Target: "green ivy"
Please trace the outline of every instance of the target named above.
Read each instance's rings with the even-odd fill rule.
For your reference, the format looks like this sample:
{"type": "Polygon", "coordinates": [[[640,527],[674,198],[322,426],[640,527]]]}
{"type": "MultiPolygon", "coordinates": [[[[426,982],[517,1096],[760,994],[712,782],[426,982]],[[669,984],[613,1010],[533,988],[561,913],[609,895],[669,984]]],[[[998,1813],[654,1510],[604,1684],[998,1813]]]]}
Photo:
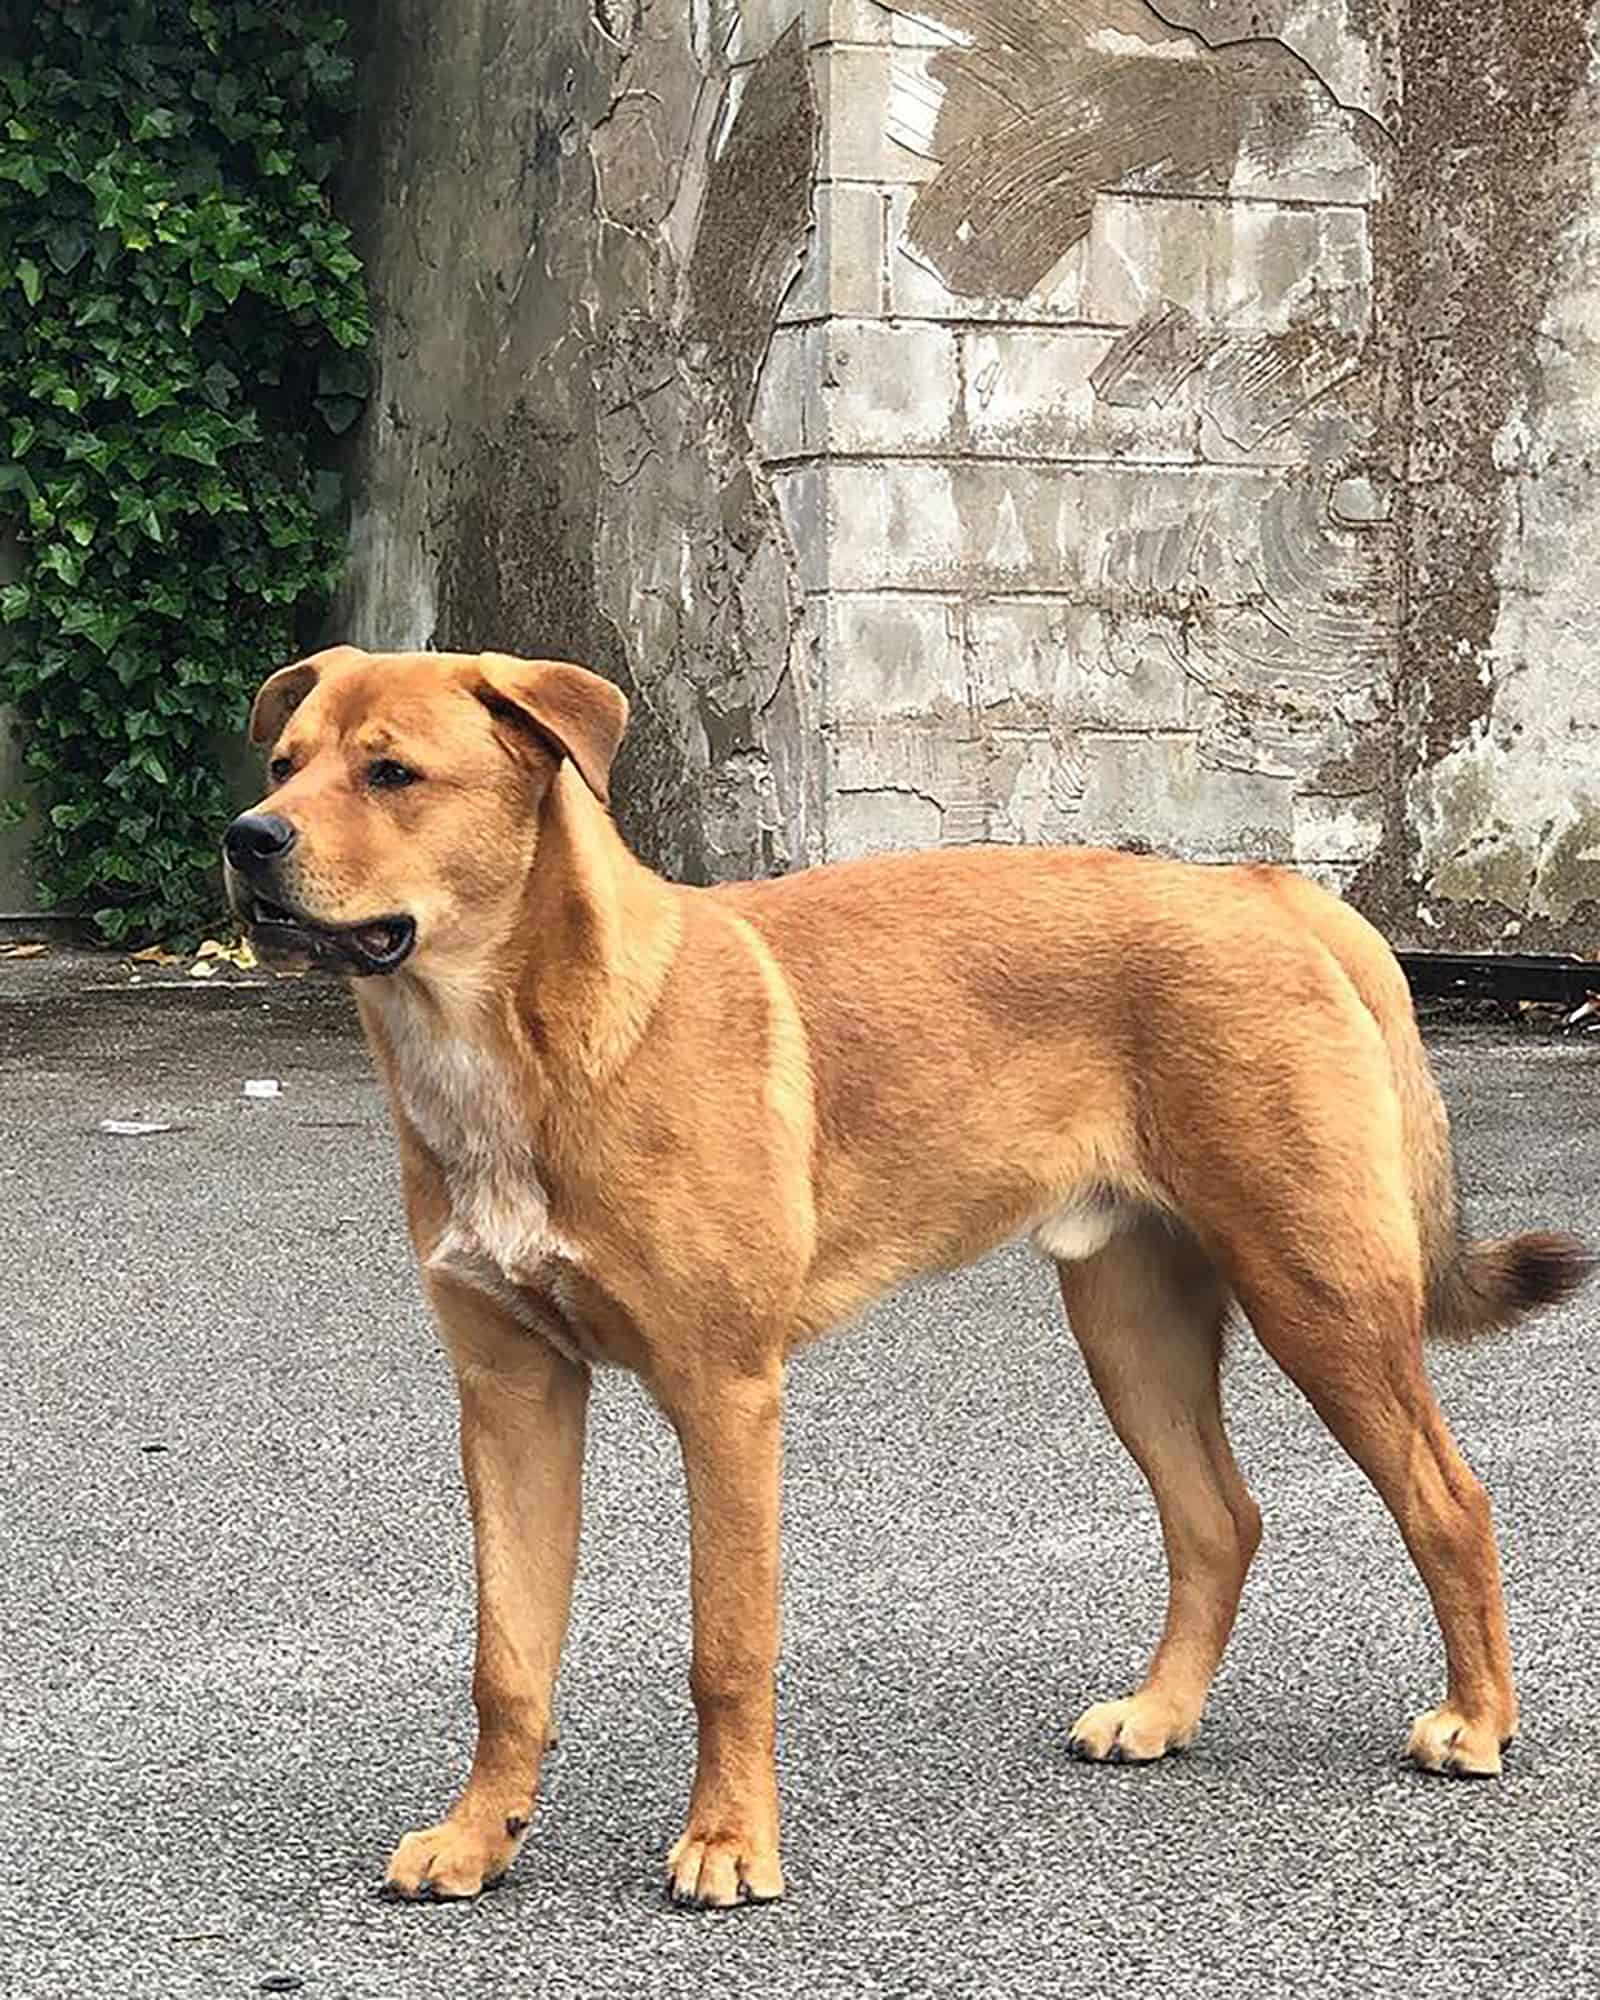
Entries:
{"type": "Polygon", "coordinates": [[[107,939],[180,938],[204,927],[218,912],[216,839],[229,807],[218,742],[241,725],[262,670],[293,656],[297,618],[320,607],[338,574],[345,541],[340,480],[318,460],[363,407],[369,322],[361,266],[327,196],[352,75],[341,12],[312,0],[0,0],[0,530],[20,544],[22,574],[0,588],[0,699],[21,717],[29,785],[45,816],[36,865],[47,902],[90,915],[107,939]]]}

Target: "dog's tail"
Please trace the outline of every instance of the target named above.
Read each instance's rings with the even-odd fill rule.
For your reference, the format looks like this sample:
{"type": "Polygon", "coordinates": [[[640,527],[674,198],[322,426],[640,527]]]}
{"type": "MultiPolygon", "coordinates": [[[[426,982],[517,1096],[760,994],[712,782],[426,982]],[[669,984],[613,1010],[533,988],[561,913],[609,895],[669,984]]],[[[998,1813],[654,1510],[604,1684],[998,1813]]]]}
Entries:
{"type": "Polygon", "coordinates": [[[1448,1116],[1418,1027],[1407,981],[1385,944],[1382,949],[1395,978],[1384,981],[1379,1024],[1390,1049],[1425,1275],[1424,1336],[1430,1339],[1462,1343],[1512,1328],[1535,1310],[1562,1302],[1578,1291],[1597,1266],[1593,1252],[1577,1237],[1562,1232],[1539,1231],[1474,1242],[1462,1228],[1448,1116]]]}
{"type": "Polygon", "coordinates": [[[1530,1313],[1571,1297],[1591,1276],[1600,1260],[1577,1236],[1545,1230],[1475,1243],[1461,1229],[1454,1162],[1447,1113],[1422,1041],[1406,977],[1384,939],[1348,905],[1305,880],[1285,873],[1276,882],[1339,964],[1384,1037],[1399,1106],[1402,1144],[1425,1276],[1424,1335],[1429,1338],[1463,1343],[1513,1326],[1530,1313]]]}
{"type": "Polygon", "coordinates": [[[1562,1232],[1536,1231],[1505,1238],[1473,1241],[1462,1228],[1448,1116],[1416,1020],[1409,987],[1394,957],[1373,933],[1394,976],[1383,980],[1376,1014],[1390,1052],[1425,1275],[1424,1337],[1462,1343],[1511,1328],[1535,1310],[1562,1302],[1581,1288],[1596,1266],[1595,1256],[1579,1238],[1562,1232]]]}
{"type": "Polygon", "coordinates": [[[1505,1238],[1474,1242],[1458,1238],[1451,1257],[1429,1273],[1426,1331],[1430,1337],[1463,1342],[1508,1329],[1537,1309],[1562,1302],[1577,1292],[1597,1268],[1595,1254],[1577,1238],[1567,1233],[1538,1231],[1505,1238]]]}

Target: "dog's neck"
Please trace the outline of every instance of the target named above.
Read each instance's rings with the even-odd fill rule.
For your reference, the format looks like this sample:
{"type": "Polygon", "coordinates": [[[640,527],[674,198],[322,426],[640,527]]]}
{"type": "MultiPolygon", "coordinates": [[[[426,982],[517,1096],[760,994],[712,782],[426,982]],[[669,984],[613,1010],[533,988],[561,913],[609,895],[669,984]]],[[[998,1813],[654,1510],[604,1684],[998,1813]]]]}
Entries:
{"type": "Polygon", "coordinates": [[[570,764],[561,765],[542,804],[538,842],[510,920],[472,956],[456,958],[443,976],[425,968],[357,986],[358,1011],[394,1090],[404,1105],[406,1072],[432,1046],[472,1050],[537,1122],[585,1099],[623,1066],[642,1037],[666,980],[679,935],[682,893],[639,862],[570,764]]]}
{"type": "Polygon", "coordinates": [[[515,985],[518,1026],[554,1069],[599,1083],[617,1071],[638,1044],[659,998],[679,941],[683,892],[663,880],[631,854],[612,820],[569,764],[562,764],[545,802],[538,845],[527,878],[516,931],[506,942],[506,958],[520,970],[515,985]]]}

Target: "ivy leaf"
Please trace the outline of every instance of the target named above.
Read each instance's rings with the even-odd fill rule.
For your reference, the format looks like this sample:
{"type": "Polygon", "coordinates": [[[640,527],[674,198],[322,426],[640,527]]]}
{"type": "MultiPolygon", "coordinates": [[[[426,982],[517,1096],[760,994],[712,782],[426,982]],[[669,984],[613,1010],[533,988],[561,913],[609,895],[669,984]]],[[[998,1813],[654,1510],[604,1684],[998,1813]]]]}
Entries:
{"type": "Polygon", "coordinates": [[[113,441],[92,433],[76,432],[67,438],[63,447],[63,457],[69,463],[81,461],[90,464],[95,470],[104,473],[117,455],[117,447],[113,441]]]}
{"type": "Polygon", "coordinates": [[[0,464],[0,494],[19,491],[31,504],[39,500],[38,489],[29,471],[19,463],[0,464]]]}
{"type": "Polygon", "coordinates": [[[173,455],[210,468],[217,466],[216,452],[209,439],[186,428],[173,428],[163,434],[163,443],[167,451],[173,455]]]}
{"type": "Polygon", "coordinates": [[[39,553],[38,562],[40,567],[55,575],[70,588],[75,588],[81,580],[85,559],[81,552],[70,548],[65,543],[50,543],[39,553]]]}
{"type": "Polygon", "coordinates": [[[42,294],[43,286],[42,274],[39,266],[33,259],[23,258],[18,260],[16,267],[17,279],[30,306],[37,305],[42,294]]]}
{"type": "Polygon", "coordinates": [[[82,260],[90,248],[90,232],[82,223],[72,222],[56,226],[45,237],[46,250],[52,264],[63,275],[69,274],[82,260]]]}
{"type": "Polygon", "coordinates": [[[68,611],[61,624],[62,633],[87,636],[102,654],[109,655],[136,614],[127,608],[101,606],[91,603],[75,605],[68,611]]]}
{"type": "Polygon", "coordinates": [[[318,367],[317,388],[320,396],[350,396],[364,399],[370,393],[371,373],[366,357],[360,353],[338,352],[324,358],[318,367]]]}
{"type": "Polygon", "coordinates": [[[116,297],[108,293],[92,295],[74,311],[73,324],[81,329],[117,320],[122,309],[116,297]]]}
{"type": "Polygon", "coordinates": [[[201,379],[202,390],[208,401],[218,410],[226,408],[233,394],[239,388],[239,377],[229,368],[219,361],[210,364],[201,379]]]}
{"type": "Polygon", "coordinates": [[[175,113],[164,107],[153,107],[143,111],[136,116],[132,126],[132,137],[140,141],[153,137],[165,138],[171,136],[176,126],[175,113]]]}
{"type": "Polygon", "coordinates": [[[364,400],[352,397],[318,397],[315,402],[316,409],[331,433],[339,435],[350,429],[363,412],[364,400]]]}
{"type": "Polygon", "coordinates": [[[28,152],[7,150],[0,151],[0,179],[9,179],[35,195],[43,195],[46,191],[45,175],[37,160],[28,152]]]}
{"type": "Polygon", "coordinates": [[[172,389],[166,382],[154,383],[130,380],[128,384],[129,395],[136,414],[142,418],[150,415],[157,409],[176,400],[172,389]]]}

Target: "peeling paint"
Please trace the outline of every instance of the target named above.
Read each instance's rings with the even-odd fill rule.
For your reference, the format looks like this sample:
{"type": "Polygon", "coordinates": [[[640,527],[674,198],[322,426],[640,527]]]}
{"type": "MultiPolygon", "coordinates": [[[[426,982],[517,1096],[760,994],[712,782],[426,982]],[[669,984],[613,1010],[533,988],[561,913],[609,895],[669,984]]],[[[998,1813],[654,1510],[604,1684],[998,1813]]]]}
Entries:
{"type": "Polygon", "coordinates": [[[1285,332],[1229,339],[1208,365],[1200,404],[1225,436],[1246,451],[1260,445],[1342,381],[1352,377],[1362,362],[1363,340],[1337,328],[1298,326],[1285,332]]]}
{"type": "Polygon", "coordinates": [[[941,90],[936,126],[925,149],[942,165],[912,205],[906,240],[956,294],[1020,296],[1033,288],[1088,229],[1097,192],[1125,186],[1204,192],[1227,190],[1243,151],[1272,162],[1287,160],[1320,122],[1342,119],[1356,154],[1371,150],[1378,127],[1339,104],[1308,63],[1281,43],[1255,38],[1212,45],[1198,35],[1174,37],[1172,23],[1140,0],[1098,0],[1054,7],[1041,0],[941,0],[938,17],[963,35],[964,47],[934,53],[926,74],[941,90]]]}
{"type": "Polygon", "coordinates": [[[1122,335],[1090,376],[1095,393],[1109,404],[1125,408],[1164,407],[1187,380],[1203,367],[1227,337],[1221,331],[1208,330],[1185,308],[1164,301],[1122,335]]]}

